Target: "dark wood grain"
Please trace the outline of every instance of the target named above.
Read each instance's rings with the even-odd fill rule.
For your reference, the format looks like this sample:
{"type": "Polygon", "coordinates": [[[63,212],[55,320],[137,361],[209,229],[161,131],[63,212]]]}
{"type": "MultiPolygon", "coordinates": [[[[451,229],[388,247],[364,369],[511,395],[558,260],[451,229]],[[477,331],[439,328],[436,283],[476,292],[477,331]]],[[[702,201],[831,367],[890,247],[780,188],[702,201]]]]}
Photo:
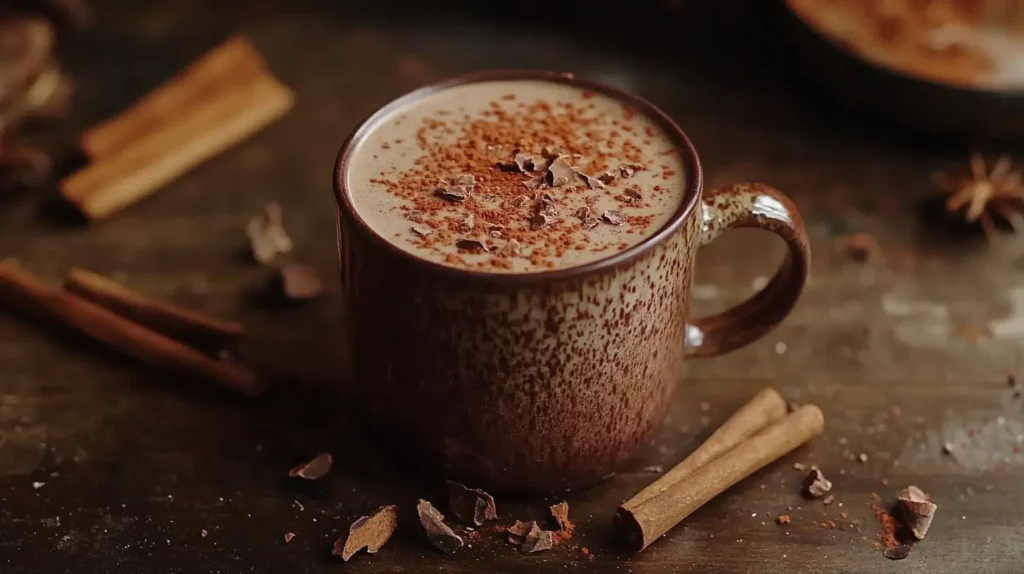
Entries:
{"type": "MultiPolygon", "coordinates": [[[[1013,448],[1024,428],[1021,399],[1014,399],[1003,374],[1024,357],[1024,291],[1023,248],[1012,238],[988,247],[974,236],[934,233],[918,214],[930,170],[963,159],[963,151],[828,111],[828,106],[801,89],[776,45],[774,22],[737,3],[682,2],[679,11],[609,2],[523,7],[521,15],[494,15],[469,2],[403,15],[395,3],[285,2],[137,2],[97,0],[97,27],[62,41],[61,55],[78,82],[73,115],[63,124],[33,128],[31,138],[52,150],[66,149],[81,129],[115,112],[232,32],[250,34],[280,78],[297,91],[299,106],[284,120],[108,221],[86,228],[48,207],[55,188],[0,198],[0,256],[16,256],[31,270],[56,282],[73,265],[114,277],[143,293],[247,324],[247,356],[276,383],[276,391],[254,404],[145,369],[76,337],[0,314],[0,572],[43,572],[480,572],[594,571],[599,572],[1014,572],[1020,570],[1024,457],[1013,448]],[[245,221],[268,200],[281,202],[300,259],[330,277],[336,274],[330,170],[340,143],[360,119],[390,98],[423,82],[456,73],[501,65],[566,69],[635,89],[675,116],[695,141],[713,185],[755,178],[792,194],[808,225],[814,254],[809,285],[794,313],[776,332],[726,358],[692,362],[659,437],[620,473],[592,489],[567,496],[579,532],[572,541],[597,555],[593,562],[568,546],[525,558],[492,533],[450,558],[433,551],[409,523],[419,496],[441,505],[442,485],[403,466],[363,432],[340,378],[338,287],[306,307],[276,307],[260,294],[269,274],[243,258],[245,221]],[[636,558],[617,553],[608,541],[614,508],[653,479],[644,466],[675,464],[761,387],[772,384],[789,399],[820,404],[827,418],[824,436],[728,490],[636,558]],[[907,484],[918,484],[940,507],[928,537],[902,562],[889,562],[872,543],[877,527],[869,505],[871,492],[888,499],[907,484]],[[329,555],[331,544],[360,514],[390,503],[401,505],[404,525],[378,556],[358,556],[345,566],[329,555]],[[794,463],[818,464],[835,484],[836,505],[804,501],[794,463]],[[835,241],[852,230],[873,233],[883,251],[864,265],[849,261],[835,241]],[[335,468],[324,481],[293,483],[287,469],[323,450],[335,454],[335,468]],[[958,326],[978,326],[995,320],[995,335],[973,342],[958,335],[958,326]],[[629,26],[582,24],[589,14],[596,22],[631,21],[629,26]],[[952,457],[941,454],[943,441],[957,443],[952,457]],[[793,517],[786,527],[772,521],[781,512],[793,517]],[[835,530],[815,525],[837,519],[835,530]]],[[[702,252],[694,311],[707,314],[749,296],[780,259],[783,247],[754,232],[733,232],[702,252]]],[[[497,501],[502,523],[542,517],[550,501],[497,501]]]]}

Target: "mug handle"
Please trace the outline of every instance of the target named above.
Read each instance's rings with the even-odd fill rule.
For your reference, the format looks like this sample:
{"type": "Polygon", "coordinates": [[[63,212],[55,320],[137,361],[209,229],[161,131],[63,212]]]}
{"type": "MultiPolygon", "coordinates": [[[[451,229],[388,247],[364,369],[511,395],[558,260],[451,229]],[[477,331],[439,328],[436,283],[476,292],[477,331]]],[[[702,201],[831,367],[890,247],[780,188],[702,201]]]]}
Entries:
{"type": "Polygon", "coordinates": [[[720,313],[692,320],[687,326],[686,337],[687,355],[693,357],[711,357],[734,350],[759,338],[777,326],[792,310],[807,280],[810,263],[810,250],[803,221],[792,201],[776,189],[761,183],[740,183],[716,189],[702,197],[701,214],[700,246],[705,246],[730,229],[747,227],[767,230],[782,238],[788,246],[787,255],[772,279],[764,288],[746,301],[720,313]]]}

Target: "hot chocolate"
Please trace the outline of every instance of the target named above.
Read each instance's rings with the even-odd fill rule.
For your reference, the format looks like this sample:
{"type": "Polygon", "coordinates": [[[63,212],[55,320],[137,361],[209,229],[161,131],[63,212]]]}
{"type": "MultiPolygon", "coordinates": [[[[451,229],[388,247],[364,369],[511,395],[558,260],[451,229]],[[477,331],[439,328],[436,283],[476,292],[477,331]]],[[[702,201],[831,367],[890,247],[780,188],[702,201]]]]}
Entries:
{"type": "Polygon", "coordinates": [[[520,273],[578,266],[629,249],[664,226],[683,204],[687,186],[681,155],[660,118],[645,116],[611,96],[553,80],[505,80],[479,82],[444,88],[413,99],[368,124],[370,131],[351,153],[345,182],[356,212],[373,231],[406,252],[447,266],[499,273],[520,273]]]}

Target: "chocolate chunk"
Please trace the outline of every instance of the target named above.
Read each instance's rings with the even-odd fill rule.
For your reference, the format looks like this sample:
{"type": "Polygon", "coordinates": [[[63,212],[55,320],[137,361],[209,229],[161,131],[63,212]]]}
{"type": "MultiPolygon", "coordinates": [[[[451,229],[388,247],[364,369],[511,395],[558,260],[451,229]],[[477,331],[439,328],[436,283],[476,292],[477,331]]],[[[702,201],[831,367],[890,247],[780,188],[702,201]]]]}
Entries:
{"type": "Polygon", "coordinates": [[[621,165],[619,169],[621,177],[625,178],[629,178],[633,176],[637,171],[644,169],[642,165],[633,163],[630,163],[621,165]]]}
{"type": "Polygon", "coordinates": [[[452,554],[464,545],[463,539],[444,523],[444,516],[426,500],[420,499],[417,507],[417,511],[420,523],[431,544],[445,553],[452,554]]]}
{"type": "Polygon", "coordinates": [[[625,195],[634,200],[638,201],[642,199],[642,194],[639,189],[640,188],[634,187],[629,187],[624,190],[625,195]]]}
{"type": "Polygon", "coordinates": [[[435,194],[443,199],[454,202],[464,202],[469,194],[468,188],[464,186],[450,186],[446,187],[441,187],[436,190],[435,194]]]}
{"type": "Polygon", "coordinates": [[[501,162],[498,163],[498,167],[506,171],[511,171],[526,172],[530,170],[530,166],[532,166],[532,157],[523,153],[517,152],[511,161],[501,162]]]}
{"type": "Polygon", "coordinates": [[[561,156],[565,155],[561,150],[548,146],[542,147],[541,153],[542,157],[550,160],[554,160],[561,156]]]}
{"type": "Polygon", "coordinates": [[[549,507],[549,511],[554,521],[558,528],[558,537],[559,541],[570,538],[574,532],[575,526],[569,519],[568,515],[569,511],[569,507],[567,502],[564,501],[549,507]]]}
{"type": "Polygon", "coordinates": [[[596,227],[600,224],[599,220],[595,218],[588,218],[582,221],[582,227],[585,229],[592,229],[596,227]]]}
{"type": "Polygon", "coordinates": [[[535,521],[524,522],[517,520],[513,525],[506,528],[510,543],[515,544],[521,544],[526,535],[534,528],[537,526],[535,521]]]}
{"type": "Polygon", "coordinates": [[[488,226],[488,236],[495,238],[501,238],[504,227],[496,224],[491,224],[493,225],[488,226]]]}
{"type": "Polygon", "coordinates": [[[567,184],[572,180],[576,173],[574,169],[569,164],[564,156],[558,156],[551,164],[548,168],[546,176],[546,181],[549,186],[554,187],[558,187],[567,184]]]}
{"type": "Polygon", "coordinates": [[[459,229],[462,232],[467,233],[473,230],[475,226],[475,217],[473,214],[469,214],[460,222],[459,229]]]}
{"type": "Polygon", "coordinates": [[[473,239],[459,239],[456,243],[456,247],[461,250],[478,251],[486,252],[490,251],[490,246],[485,243],[485,242],[473,239]]]}
{"type": "Polygon", "coordinates": [[[506,201],[502,202],[501,207],[506,210],[523,207],[530,200],[526,195],[521,195],[506,201]]]}
{"type": "Polygon", "coordinates": [[[616,175],[612,172],[608,171],[603,173],[595,178],[599,181],[604,184],[610,184],[616,179],[616,175]]]}
{"type": "Polygon", "coordinates": [[[602,219],[608,223],[614,225],[621,225],[623,222],[625,217],[621,212],[613,210],[606,210],[602,215],[602,219]]]}
{"type": "Polygon", "coordinates": [[[264,208],[263,213],[250,218],[246,230],[253,256],[256,261],[262,264],[269,264],[279,255],[292,252],[293,242],[284,229],[283,224],[282,210],[277,203],[268,203],[264,208]]]}
{"type": "Polygon", "coordinates": [[[909,556],[911,549],[908,545],[899,545],[898,546],[887,548],[883,551],[883,555],[887,558],[893,560],[901,560],[909,556]]]}
{"type": "Polygon", "coordinates": [[[537,176],[539,177],[532,178],[522,183],[529,190],[533,191],[544,188],[546,180],[544,176],[537,176]]]}
{"type": "Polygon", "coordinates": [[[426,237],[430,235],[433,231],[431,228],[412,226],[410,229],[414,234],[420,237],[426,237]]]}
{"type": "Polygon", "coordinates": [[[529,219],[531,229],[535,230],[550,226],[555,222],[555,219],[543,213],[537,213],[529,219]]]}
{"type": "Polygon", "coordinates": [[[375,554],[388,540],[394,532],[397,526],[398,520],[397,505],[387,505],[379,508],[371,515],[361,517],[351,524],[347,537],[338,539],[334,545],[332,553],[347,562],[354,554],[365,548],[368,554],[375,554]]]}
{"type": "Polygon", "coordinates": [[[332,467],[333,463],[333,459],[331,453],[321,453],[311,460],[296,466],[289,471],[289,476],[293,478],[302,478],[308,480],[317,480],[328,474],[332,467]]]}
{"type": "Polygon", "coordinates": [[[281,268],[280,272],[282,293],[290,300],[299,301],[310,300],[320,295],[323,291],[324,287],[323,283],[313,268],[309,266],[300,264],[288,264],[281,268]]]}
{"type": "Polygon", "coordinates": [[[508,241],[501,249],[499,253],[500,255],[505,257],[516,256],[520,255],[521,251],[521,247],[519,242],[513,238],[508,241]]]}
{"type": "Polygon", "coordinates": [[[590,216],[591,212],[591,208],[588,206],[582,206],[573,211],[573,216],[578,218],[582,221],[586,221],[590,216]]]}
{"type": "Polygon", "coordinates": [[[532,553],[550,550],[554,545],[554,533],[550,531],[541,529],[535,522],[532,527],[525,537],[520,547],[521,553],[532,553]]]}
{"type": "Polygon", "coordinates": [[[604,183],[597,178],[589,176],[588,174],[577,171],[576,174],[578,178],[585,182],[589,189],[603,189],[606,187],[604,183]]]}
{"type": "Polygon", "coordinates": [[[932,521],[937,507],[924,492],[915,486],[911,485],[899,492],[897,496],[902,513],[902,517],[905,524],[911,531],[917,540],[924,539],[932,521]]]}
{"type": "Polygon", "coordinates": [[[492,496],[482,490],[469,488],[460,483],[452,481],[446,481],[449,500],[449,507],[457,519],[466,524],[481,526],[485,521],[497,519],[495,502],[492,496]]]}
{"type": "Polygon", "coordinates": [[[832,489],[832,483],[826,479],[821,471],[817,468],[813,468],[804,480],[803,485],[805,495],[814,498],[822,497],[832,489]]]}

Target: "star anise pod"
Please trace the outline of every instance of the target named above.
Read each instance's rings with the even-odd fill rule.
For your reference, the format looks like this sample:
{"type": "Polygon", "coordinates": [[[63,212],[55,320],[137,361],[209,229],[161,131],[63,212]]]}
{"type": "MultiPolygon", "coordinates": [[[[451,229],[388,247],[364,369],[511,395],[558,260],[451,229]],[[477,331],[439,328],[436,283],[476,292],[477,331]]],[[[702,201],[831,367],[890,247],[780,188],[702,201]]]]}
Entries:
{"type": "Polygon", "coordinates": [[[988,239],[992,239],[995,233],[995,223],[997,218],[1009,224],[1015,231],[1021,223],[1021,211],[1024,207],[1024,185],[1019,171],[1013,171],[1009,156],[1000,156],[989,171],[985,160],[980,154],[974,153],[969,158],[970,176],[957,176],[947,173],[937,173],[933,175],[933,182],[945,193],[949,195],[945,204],[946,210],[951,213],[957,213],[962,211],[967,222],[979,224],[988,239]]]}

